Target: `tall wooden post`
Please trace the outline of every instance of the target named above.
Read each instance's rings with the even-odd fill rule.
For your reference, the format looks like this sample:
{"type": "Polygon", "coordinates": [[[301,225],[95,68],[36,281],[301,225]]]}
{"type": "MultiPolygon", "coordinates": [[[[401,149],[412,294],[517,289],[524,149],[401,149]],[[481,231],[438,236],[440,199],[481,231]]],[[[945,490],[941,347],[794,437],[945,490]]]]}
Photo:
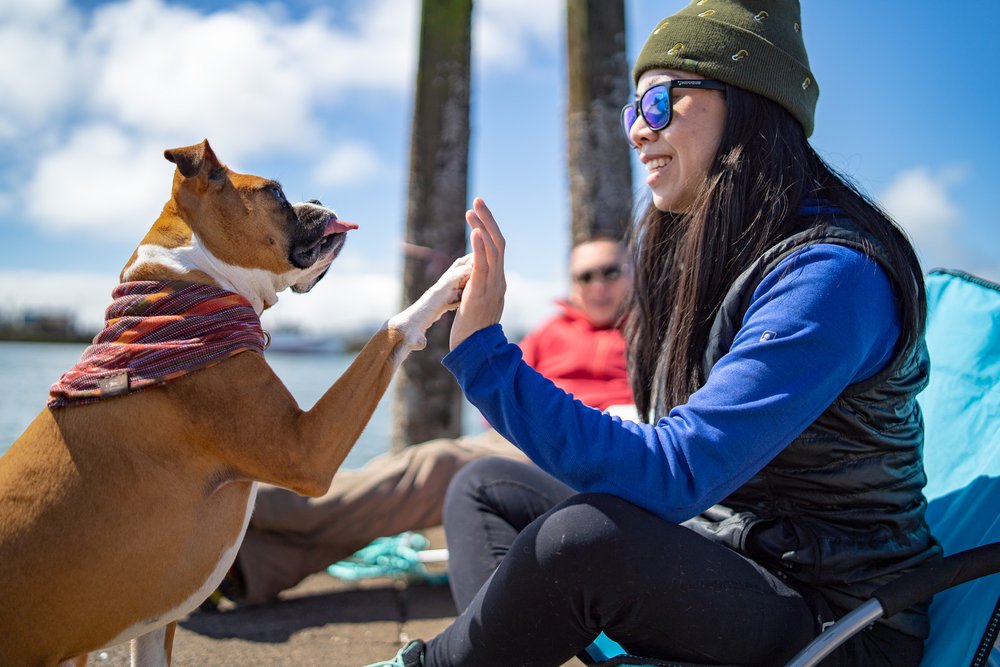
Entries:
{"type": "Polygon", "coordinates": [[[632,209],[632,193],[630,151],[620,125],[620,109],[629,100],[630,88],[625,46],[625,20],[623,0],[567,0],[568,47],[568,165],[572,214],[571,235],[574,245],[596,236],[621,237],[629,222],[632,209]]]}
{"type": "MultiPolygon", "coordinates": [[[[413,303],[457,257],[465,253],[468,164],[470,132],[470,65],[472,0],[422,0],[419,55],[412,129],[406,240],[409,248],[404,261],[403,307],[413,303]]],[[[408,357],[396,379],[392,450],[439,437],[455,437],[460,434],[462,401],[459,386],[439,362],[448,351],[449,332],[453,316],[449,313],[429,330],[427,348],[408,357]]]]}

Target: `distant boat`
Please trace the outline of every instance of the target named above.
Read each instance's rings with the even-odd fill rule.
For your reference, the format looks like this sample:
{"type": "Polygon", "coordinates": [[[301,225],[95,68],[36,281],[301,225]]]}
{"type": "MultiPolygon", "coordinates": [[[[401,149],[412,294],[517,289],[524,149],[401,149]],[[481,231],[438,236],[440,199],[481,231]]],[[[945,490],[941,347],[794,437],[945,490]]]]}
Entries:
{"type": "Polygon", "coordinates": [[[300,327],[288,326],[284,326],[267,330],[270,337],[270,343],[267,348],[267,352],[300,353],[341,353],[345,351],[346,347],[343,340],[334,334],[326,333],[314,333],[303,331],[300,327]]]}

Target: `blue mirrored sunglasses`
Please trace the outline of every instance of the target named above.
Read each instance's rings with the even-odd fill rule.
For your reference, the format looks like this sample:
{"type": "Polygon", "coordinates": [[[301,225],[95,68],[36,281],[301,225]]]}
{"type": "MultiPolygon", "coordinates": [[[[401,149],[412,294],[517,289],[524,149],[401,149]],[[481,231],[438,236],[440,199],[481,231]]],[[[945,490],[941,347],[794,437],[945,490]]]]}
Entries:
{"type": "Polygon", "coordinates": [[[652,86],[643,92],[641,96],[637,95],[634,101],[622,108],[621,117],[623,128],[627,139],[631,144],[630,130],[640,115],[651,130],[658,131],[667,127],[672,119],[672,92],[673,88],[690,89],[697,89],[726,90],[726,85],[718,81],[707,79],[677,79],[652,86]]]}

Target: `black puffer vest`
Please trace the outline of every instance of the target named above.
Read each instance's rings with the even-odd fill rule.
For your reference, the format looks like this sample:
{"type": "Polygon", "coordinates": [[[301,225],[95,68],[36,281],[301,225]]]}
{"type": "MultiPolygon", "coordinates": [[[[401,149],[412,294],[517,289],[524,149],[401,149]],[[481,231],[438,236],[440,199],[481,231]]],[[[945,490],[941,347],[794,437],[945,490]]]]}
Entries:
{"type": "MultiPolygon", "coordinates": [[[[924,518],[926,503],[921,491],[926,482],[922,461],[923,421],[915,397],[927,384],[929,361],[923,340],[899,350],[889,364],[874,377],[846,388],[821,416],[746,484],[688,525],[774,571],[809,597],[818,594],[839,612],[856,607],[871,591],[922,562],[941,555],[924,518]]],[[[793,235],[770,249],[734,282],[715,319],[703,360],[704,377],[731,346],[757,285],[779,262],[798,249],[814,243],[830,243],[869,251],[896,285],[909,285],[910,278],[899,275],[883,258],[881,248],[844,218],[793,235]]],[[[908,634],[926,637],[928,627],[925,604],[882,622],[908,634]]]]}

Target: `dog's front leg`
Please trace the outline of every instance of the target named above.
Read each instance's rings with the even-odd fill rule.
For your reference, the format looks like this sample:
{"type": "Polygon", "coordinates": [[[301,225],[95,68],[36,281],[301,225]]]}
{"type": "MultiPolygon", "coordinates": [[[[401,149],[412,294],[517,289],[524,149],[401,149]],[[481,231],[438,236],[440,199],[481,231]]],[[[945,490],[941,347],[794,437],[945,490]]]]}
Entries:
{"type": "MultiPolygon", "coordinates": [[[[260,357],[239,354],[230,364],[241,379],[241,389],[256,397],[253,408],[226,430],[224,447],[238,453],[243,471],[248,477],[291,488],[302,495],[317,496],[326,492],[333,476],[361,434],[398,367],[410,352],[426,345],[425,331],[445,313],[458,307],[462,291],[471,273],[471,255],[456,260],[440,279],[413,304],[387,321],[358,354],[348,368],[308,412],[301,412],[283,387],[270,380],[273,376],[260,357]],[[266,446],[254,447],[246,444],[261,438],[263,433],[268,438],[266,446]],[[258,449],[271,455],[255,456],[258,449]]],[[[204,387],[207,393],[228,391],[221,383],[218,387],[204,387]]],[[[220,373],[219,382],[229,379],[220,373]]]]}

